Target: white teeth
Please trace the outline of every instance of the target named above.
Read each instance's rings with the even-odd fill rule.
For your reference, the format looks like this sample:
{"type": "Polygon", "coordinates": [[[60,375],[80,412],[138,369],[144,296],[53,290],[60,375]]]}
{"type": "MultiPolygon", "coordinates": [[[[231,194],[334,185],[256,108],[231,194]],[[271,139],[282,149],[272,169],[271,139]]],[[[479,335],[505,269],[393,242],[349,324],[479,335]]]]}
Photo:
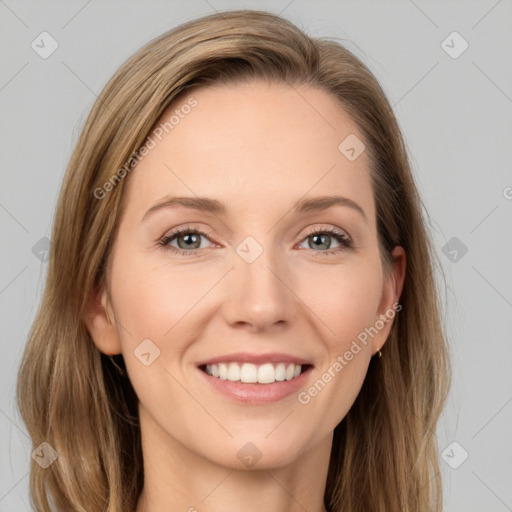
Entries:
{"type": "Polygon", "coordinates": [[[269,363],[263,365],[258,367],[258,375],[257,373],[259,383],[270,383],[275,382],[275,371],[273,365],[269,363]]]}
{"type": "Polygon", "coordinates": [[[237,381],[240,380],[240,367],[235,363],[230,363],[228,367],[227,378],[227,380],[233,381],[237,381]]]}
{"type": "MultiPolygon", "coordinates": [[[[245,383],[256,383],[258,380],[258,375],[257,368],[254,364],[244,363],[241,368],[240,375],[240,380],[245,383]]],[[[236,364],[235,362],[231,364],[236,364]]]]}
{"type": "Polygon", "coordinates": [[[229,362],[231,363],[207,364],[205,370],[208,375],[225,380],[236,382],[268,384],[278,381],[291,380],[299,376],[302,370],[302,366],[291,363],[279,363],[275,365],[271,363],[266,363],[262,365],[256,365],[249,363],[240,364],[235,362],[229,362]]]}
{"type": "Polygon", "coordinates": [[[284,363],[280,363],[276,366],[275,373],[275,377],[276,381],[284,381],[285,379],[286,372],[285,371],[285,365],[284,363]]]}

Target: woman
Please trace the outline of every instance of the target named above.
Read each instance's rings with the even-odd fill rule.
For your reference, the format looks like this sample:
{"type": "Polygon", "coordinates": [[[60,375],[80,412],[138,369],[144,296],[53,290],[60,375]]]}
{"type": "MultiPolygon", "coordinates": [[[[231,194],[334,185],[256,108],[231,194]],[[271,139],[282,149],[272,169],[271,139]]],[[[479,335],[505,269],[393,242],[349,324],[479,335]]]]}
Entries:
{"type": "Polygon", "coordinates": [[[311,38],[283,18],[261,11],[227,11],[186,23],[149,43],[123,65],[103,90],[90,114],[71,159],[56,209],[48,274],[42,303],[32,328],[19,373],[18,402],[35,447],[31,472],[31,495],[37,510],[95,511],[224,510],[410,511],[440,511],[442,498],[435,430],[449,388],[449,365],[433,272],[434,255],[399,127],[387,99],[373,75],[352,53],[333,41],[311,38]]]}

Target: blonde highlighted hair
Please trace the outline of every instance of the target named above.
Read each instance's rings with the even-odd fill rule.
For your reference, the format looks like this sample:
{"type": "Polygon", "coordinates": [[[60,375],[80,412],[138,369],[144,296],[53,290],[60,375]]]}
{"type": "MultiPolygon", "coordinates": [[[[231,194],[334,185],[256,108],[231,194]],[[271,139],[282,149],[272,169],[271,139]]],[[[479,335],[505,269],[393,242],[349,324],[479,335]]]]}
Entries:
{"type": "Polygon", "coordinates": [[[134,511],[143,485],[142,455],[136,396],[126,373],[122,355],[109,357],[97,351],[83,320],[87,303],[104,282],[106,266],[121,214],[121,201],[129,173],[99,199],[94,191],[104,186],[141,148],[161,114],[180,94],[194,87],[265,80],[293,86],[303,84],[318,88],[335,97],[360,128],[369,157],[380,249],[384,268],[389,272],[391,250],[398,244],[406,249],[407,263],[400,313],[396,316],[381,359],[373,357],[362,390],[349,412],[335,429],[324,501],[329,512],[436,512],[442,510],[442,490],[435,430],[449,390],[450,368],[438,294],[433,274],[436,255],[425,226],[421,200],[412,176],[404,142],[391,107],[375,77],[356,56],[333,39],[312,38],[283,18],[264,11],[237,10],[222,12],[185,23],[148,43],[121,66],[96,100],[74,150],[60,192],[53,226],[51,251],[43,298],[30,332],[18,375],[17,396],[20,411],[35,448],[44,440],[58,452],[58,459],[45,470],[32,460],[30,472],[30,496],[37,511],[95,512],[134,511]]]}

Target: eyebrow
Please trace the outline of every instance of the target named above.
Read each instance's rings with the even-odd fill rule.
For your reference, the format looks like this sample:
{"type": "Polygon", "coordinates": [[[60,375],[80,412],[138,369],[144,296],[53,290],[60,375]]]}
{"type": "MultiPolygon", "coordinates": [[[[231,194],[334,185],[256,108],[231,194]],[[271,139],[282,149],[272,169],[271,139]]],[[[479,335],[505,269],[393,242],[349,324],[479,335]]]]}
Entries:
{"type": "MultiPolygon", "coordinates": [[[[164,208],[172,208],[181,207],[222,215],[227,214],[227,208],[223,203],[215,199],[204,197],[176,197],[166,196],[159,201],[143,215],[142,222],[153,213],[164,208]]],[[[334,206],[343,206],[348,207],[356,211],[362,216],[366,223],[368,223],[368,219],[365,212],[358,203],[349,198],[341,196],[322,196],[312,198],[300,199],[292,207],[295,213],[317,212],[325,210],[334,206]]]]}

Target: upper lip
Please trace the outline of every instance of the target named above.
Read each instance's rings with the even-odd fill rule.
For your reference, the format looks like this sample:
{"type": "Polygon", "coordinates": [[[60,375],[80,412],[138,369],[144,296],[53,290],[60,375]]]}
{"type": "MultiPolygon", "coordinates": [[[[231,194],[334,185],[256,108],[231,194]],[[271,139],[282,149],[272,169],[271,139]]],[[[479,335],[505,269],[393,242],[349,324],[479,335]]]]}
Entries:
{"type": "Polygon", "coordinates": [[[275,363],[293,363],[297,365],[312,365],[312,363],[305,359],[288,354],[282,353],[265,353],[261,354],[249,353],[243,353],[232,353],[219,356],[198,362],[196,366],[202,366],[208,364],[214,364],[224,362],[245,362],[254,364],[275,363]]]}

